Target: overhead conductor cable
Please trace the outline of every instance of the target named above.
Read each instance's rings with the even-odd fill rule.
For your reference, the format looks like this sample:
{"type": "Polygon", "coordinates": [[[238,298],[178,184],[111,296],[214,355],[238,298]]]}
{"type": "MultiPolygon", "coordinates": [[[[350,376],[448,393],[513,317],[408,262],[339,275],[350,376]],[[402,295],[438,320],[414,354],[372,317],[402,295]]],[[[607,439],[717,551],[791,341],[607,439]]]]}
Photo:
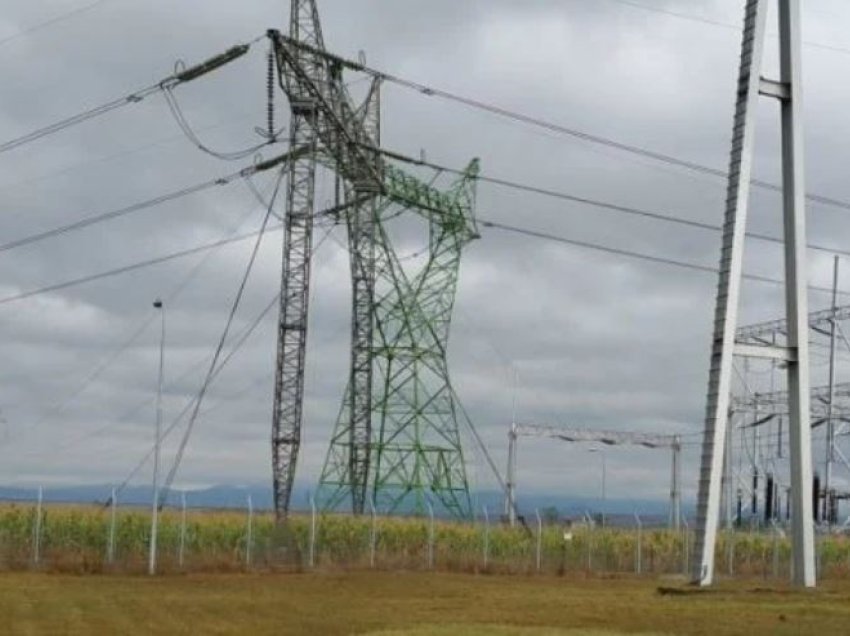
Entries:
{"type": "Polygon", "coordinates": [[[155,84],[146,87],[130,94],[82,112],[4,143],[0,145],[0,153],[4,153],[42,138],[128,105],[139,103],[149,96],[164,91],[168,91],[175,87],[203,76],[245,55],[250,48],[251,44],[240,44],[200,64],[188,68],[172,75],[155,84]]]}

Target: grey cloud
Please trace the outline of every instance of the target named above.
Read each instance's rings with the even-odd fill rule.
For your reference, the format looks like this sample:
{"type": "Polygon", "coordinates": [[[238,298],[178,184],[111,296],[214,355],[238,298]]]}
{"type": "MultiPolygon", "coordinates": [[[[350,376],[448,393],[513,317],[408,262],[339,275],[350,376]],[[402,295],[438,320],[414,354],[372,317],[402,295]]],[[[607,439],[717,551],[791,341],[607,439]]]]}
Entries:
{"type": "MultiPolygon", "coordinates": [[[[457,391],[501,465],[512,404],[514,367],[521,373],[517,400],[520,418],[579,425],[699,433],[702,416],[715,277],[484,230],[483,239],[470,246],[463,264],[450,356],[457,391]]],[[[740,34],[736,31],[643,11],[608,0],[412,2],[327,0],[320,3],[328,47],[352,58],[365,49],[370,65],[570,126],[715,167],[726,166],[740,34]]],[[[51,414],[99,362],[151,317],[150,301],[175,289],[201,256],[0,307],[1,409],[9,421],[11,439],[1,450],[4,480],[30,484],[119,481],[138,460],[150,442],[157,349],[156,323],[89,388],[58,414],[51,414]],[[105,425],[111,427],[90,441],[55,450],[105,425]],[[144,406],[127,421],[116,421],[138,403],[144,406]]],[[[130,2],[114,0],[91,12],[1,47],[0,139],[6,139],[163,78],[178,57],[192,63],[284,24],[287,2],[130,2]]],[[[457,167],[478,155],[486,174],[719,224],[725,195],[721,182],[386,86],[384,141],[391,148],[457,167]]],[[[143,103],[0,157],[0,234],[11,239],[234,171],[244,163],[224,164],[202,155],[180,135],[160,98],[143,103]]],[[[237,183],[86,231],[0,254],[0,296],[39,287],[258,227],[263,212],[249,191],[237,183]]],[[[273,315],[214,386],[179,479],[186,484],[267,480],[271,373],[274,361],[273,315]]],[[[714,266],[719,246],[717,234],[645,221],[480,184],[479,213],[488,218],[626,249],[714,266]]],[[[308,373],[306,438],[299,480],[315,482],[340,402],[347,361],[349,300],[348,265],[339,228],[316,255],[308,373]]],[[[194,394],[221,328],[251,246],[249,240],[214,253],[169,307],[167,420],[194,394]]],[[[264,43],[249,56],[215,76],[178,90],[179,101],[205,141],[227,150],[257,143],[253,127],[264,122],[264,43]]],[[[848,134],[842,111],[849,87],[840,80],[846,53],[806,48],[808,174],[813,190],[842,198],[848,134]]],[[[596,460],[584,449],[527,441],[521,448],[520,488],[597,492],[596,460]]],[[[669,471],[657,454],[611,450],[611,495],[662,497],[669,471]]],[[[245,328],[272,296],[279,282],[279,233],[267,237],[234,332],[245,328]]],[[[843,2],[823,2],[806,14],[806,40],[841,46],[842,36],[833,25],[849,17],[843,2]]],[[[736,24],[742,15],[738,0],[687,3],[642,0],[645,4],[736,24]]],[[[848,236],[843,212],[812,206],[811,240],[843,248],[848,236]]],[[[781,288],[746,283],[743,319],[766,320],[781,312],[781,288]]],[[[0,12],[0,35],[48,17],[60,7],[10,0],[0,12]]],[[[758,176],[776,181],[775,108],[760,112],[758,176]]],[[[774,193],[754,192],[753,229],[779,233],[779,199],[774,193]]],[[[774,245],[748,244],[747,270],[780,277],[781,253],[774,245]]],[[[815,255],[811,282],[829,286],[830,257],[815,255]]],[[[697,447],[687,446],[688,491],[695,486],[697,447]]],[[[481,485],[493,483],[472,446],[467,448],[481,485]]],[[[405,254],[417,248],[410,224],[398,229],[405,254]]],[[[319,201],[331,200],[331,177],[322,174],[319,201]]],[[[769,385],[769,373],[754,368],[753,382],[769,385]]],[[[815,359],[814,377],[824,379],[823,357],[815,359]]],[[[828,297],[812,293],[812,307],[825,307],[828,297]]],[[[285,104],[280,97],[279,124],[286,125],[285,104]]],[[[272,183],[267,175],[257,183],[267,193],[272,183]]]]}

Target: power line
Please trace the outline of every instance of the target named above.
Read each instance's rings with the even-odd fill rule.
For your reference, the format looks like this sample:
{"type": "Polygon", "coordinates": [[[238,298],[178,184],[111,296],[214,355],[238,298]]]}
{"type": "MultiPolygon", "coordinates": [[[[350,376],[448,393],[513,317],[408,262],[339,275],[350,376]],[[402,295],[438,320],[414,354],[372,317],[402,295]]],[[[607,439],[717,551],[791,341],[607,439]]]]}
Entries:
{"type": "Polygon", "coordinates": [[[44,127],[17,138],[8,141],[0,145],[0,153],[4,153],[24,145],[100,116],[122,107],[141,102],[147,97],[158,92],[162,89],[160,84],[155,84],[130,94],[77,114],[44,127]]]}
{"type": "MultiPolygon", "coordinates": [[[[137,341],[149,326],[157,314],[151,311],[138,329],[134,331],[130,338],[104,358],[79,386],[60,403],[55,405],[48,413],[31,427],[38,428],[47,420],[61,413],[81,394],[95,381],[131,346],[137,341]]],[[[183,280],[166,295],[166,302],[170,302],[179,297],[189,284],[197,275],[202,268],[214,254],[216,250],[210,250],[200,261],[193,266],[183,280]]],[[[113,426],[114,422],[106,426],[98,429],[92,433],[88,433],[61,446],[55,451],[51,450],[47,452],[58,452],[96,435],[113,426]]],[[[256,208],[251,210],[237,222],[227,234],[231,237],[236,234],[237,230],[254,212],[256,208]]],[[[128,419],[141,409],[148,401],[146,400],[117,420],[119,422],[128,419]]],[[[191,367],[185,376],[193,371],[195,367],[191,367]]]]}
{"type": "MultiPolygon", "coordinates": [[[[224,245],[240,242],[257,236],[259,232],[255,231],[203,244],[190,248],[133,263],[112,269],[46,286],[5,297],[0,299],[0,305],[8,304],[28,298],[53,292],[138,270],[211,250],[224,245]]],[[[332,217],[349,206],[348,203],[318,211],[315,216],[325,216],[332,217]]],[[[283,228],[282,223],[268,228],[265,233],[277,232],[283,228]]]]}
{"type": "Polygon", "coordinates": [[[90,11],[104,4],[114,0],[96,0],[96,1],[78,8],[56,16],[40,23],[31,26],[22,30],[0,39],[0,47],[19,38],[33,33],[51,26],[65,21],[82,14],[90,11]]]}
{"type": "Polygon", "coordinates": [[[86,217],[80,220],[41,232],[0,244],[0,252],[4,252],[53,237],[125,216],[169,202],[219,186],[227,185],[240,176],[238,173],[224,178],[216,179],[168,193],[154,198],[114,210],[86,217]]]}
{"type": "Polygon", "coordinates": [[[656,7],[652,7],[630,0],[610,0],[608,1],[640,10],[650,12],[666,15],[677,18],[701,23],[713,26],[716,26],[740,32],[742,30],[740,25],[733,24],[729,23],[679,12],[664,8],[656,7]]]}
{"type": "Polygon", "coordinates": [[[249,177],[274,167],[298,154],[297,150],[296,153],[286,153],[271,160],[249,166],[237,172],[190,186],[121,208],[98,214],[87,216],[77,221],[7,242],[0,245],[0,253],[73,231],[89,227],[93,225],[112,220],[217,187],[228,185],[237,179],[249,177]]]}
{"type": "MultiPolygon", "coordinates": [[[[93,165],[115,161],[133,155],[143,153],[154,148],[166,145],[186,138],[182,131],[168,137],[162,137],[145,144],[128,148],[115,153],[79,162],[73,162],[55,171],[21,179],[0,185],[0,193],[9,190],[65,175],[93,165]]],[[[230,127],[243,122],[253,116],[244,111],[235,118],[229,118],[198,128],[198,131],[207,131],[230,127]]]]}
{"type": "MultiPolygon", "coordinates": [[[[191,186],[122,208],[87,217],[65,225],[0,244],[0,253],[72,231],[124,216],[219,186],[228,185],[238,178],[244,178],[250,189],[254,189],[249,177],[261,171],[256,165],[228,175],[191,186]]],[[[608,210],[613,212],[715,232],[722,231],[720,226],[704,222],[686,219],[669,214],[616,204],[599,200],[481,174],[476,177],[479,181],[534,194],[608,210]]],[[[399,160],[452,174],[463,175],[465,171],[430,162],[411,158],[389,151],[381,151],[385,154],[399,160]]],[[[812,243],[808,243],[810,249],[850,257],[850,251],[812,243]]],[[[781,238],[754,232],[747,232],[748,237],[776,244],[785,244],[781,238]]]]}
{"type": "MultiPolygon", "coordinates": [[[[291,46],[308,51],[356,72],[361,72],[430,97],[435,97],[486,112],[531,126],[591,143],[608,147],[626,153],[682,168],[693,172],[727,180],[728,175],[726,171],[644,148],[548,121],[538,117],[514,111],[480,100],[437,88],[382,71],[311,46],[288,36],[281,34],[277,36],[291,46]]],[[[806,198],[810,201],[850,211],[850,202],[812,193],[808,193],[806,198]]],[[[776,192],[782,192],[782,187],[776,184],[754,178],[751,183],[760,188],[776,192]]]]}
{"type": "Polygon", "coordinates": [[[260,247],[267,227],[285,174],[285,170],[280,170],[274,191],[271,196],[263,222],[255,242],[245,271],[232,304],[224,329],[222,333],[206,376],[200,390],[183,437],[180,442],[174,462],[164,482],[162,490],[163,494],[160,500],[163,505],[167,500],[168,494],[181,462],[200,410],[203,400],[215,374],[217,364],[233,323],[259,252],[260,247]]]}
{"type": "MultiPolygon", "coordinates": [[[[224,239],[218,240],[175,252],[86,276],[69,280],[5,297],[0,299],[0,305],[6,304],[51,292],[57,291],[111,277],[208,251],[224,245],[240,242],[257,236],[259,232],[251,232],[224,239]]],[[[267,233],[278,231],[282,229],[282,224],[267,229],[267,233]]]]}
{"type": "Polygon", "coordinates": [[[241,150],[224,152],[214,150],[204,144],[190,124],[183,111],[175,95],[170,87],[165,87],[163,93],[172,116],[183,134],[190,142],[203,152],[221,160],[232,161],[243,159],[255,154],[267,146],[272,145],[278,142],[278,131],[268,134],[264,141],[253,146],[241,150]]]}
{"type": "MultiPolygon", "coordinates": [[[[278,292],[240,337],[229,353],[217,367],[213,375],[213,379],[220,374],[236,354],[244,345],[259,326],[268,313],[279,303],[280,294],[278,292]]],[[[194,406],[197,399],[197,395],[190,400],[162,433],[161,440],[165,440],[178,426],[194,406]]],[[[116,490],[117,495],[124,489],[147,462],[153,453],[153,449],[149,449],[116,490]]],[[[112,424],[93,432],[91,436],[99,434],[111,428],[112,424]]],[[[195,369],[196,365],[190,371],[195,369]]]]}
{"type": "MultiPolygon", "coordinates": [[[[734,24],[709,18],[705,18],[668,9],[659,7],[653,7],[631,0],[608,0],[618,4],[634,8],[639,10],[661,14],[689,21],[696,22],[741,32],[742,28],[740,24],[734,24]]],[[[811,41],[802,41],[804,47],[821,49],[846,54],[850,54],[850,49],[832,45],[828,45],[811,41]]]]}
{"type": "MultiPolygon", "coordinates": [[[[720,273],[717,268],[655,255],[641,253],[590,242],[572,239],[547,232],[532,230],[479,218],[483,226],[508,232],[551,241],[620,256],[696,271],[715,274],[720,273]]],[[[784,281],[769,277],[751,274],[744,274],[744,278],[754,281],[784,286],[784,281]]],[[[831,288],[809,285],[809,290],[832,294],[831,288]]],[[[849,292],[839,292],[845,294],[849,292]]]]}
{"type": "Polygon", "coordinates": [[[221,67],[246,54],[254,42],[238,45],[197,65],[185,69],[165,78],[161,81],[119,98],[105,103],[31,132],[27,134],[0,144],[0,154],[1,154],[100,116],[112,111],[132,104],[136,104],[153,94],[171,89],[181,84],[191,81],[216,70],[221,67]]]}
{"type": "MultiPolygon", "coordinates": [[[[258,232],[251,232],[204,244],[112,269],[0,298],[0,306],[40,295],[57,291],[138,270],[207,251],[223,245],[240,242],[257,236],[258,232]]],[[[480,218],[484,226],[538,238],[546,239],[604,252],[710,273],[718,273],[716,268],[628,251],[597,244],[577,241],[552,234],[504,224],[480,218]]],[[[781,285],[785,283],[777,279],[749,274],[744,277],[750,280],[781,285]]],[[[336,207],[321,211],[318,215],[333,215],[340,210],[336,207]]],[[[810,286],[812,290],[827,293],[832,293],[826,287],[810,286]]],[[[279,224],[267,229],[267,233],[281,230],[283,226],[279,224]]],[[[849,293],[842,290],[842,294],[849,293]]]]}
{"type": "MultiPolygon", "coordinates": [[[[213,380],[219,375],[243,346],[269,313],[279,304],[280,292],[278,292],[271,300],[260,314],[237,341],[228,354],[217,367],[213,376],[213,380]]],[[[153,449],[149,449],[146,453],[116,490],[117,495],[128,485],[150,458],[153,453],[153,449]]],[[[180,423],[185,416],[194,405],[197,395],[187,404],[164,431],[161,440],[166,439],[180,423]]],[[[331,234],[332,227],[329,227],[323,236],[312,249],[314,255],[331,234]]]]}
{"type": "MultiPolygon", "coordinates": [[[[705,222],[687,219],[671,214],[622,205],[560,191],[478,173],[475,177],[478,181],[516,190],[603,209],[610,211],[648,219],[676,224],[688,227],[716,232],[723,231],[721,226],[705,222]]],[[[375,149],[385,155],[406,163],[430,168],[436,171],[462,176],[466,174],[464,170],[449,167],[421,159],[416,159],[391,151],[375,149]]],[[[850,251],[817,244],[810,243],[806,246],[811,249],[850,257],[850,251]]],[[[760,233],[749,231],[745,234],[751,238],[777,244],[784,244],[784,240],[778,237],[760,233]]]]}
{"type": "MultiPolygon", "coordinates": [[[[611,211],[688,227],[716,232],[722,231],[722,226],[704,222],[687,219],[669,214],[631,207],[579,196],[484,175],[478,175],[478,180],[487,183],[567,201],[604,209],[611,211]]],[[[850,251],[808,242],[807,247],[813,250],[850,257],[850,251]]],[[[751,231],[747,231],[745,236],[758,240],[784,245],[784,239],[775,236],[751,231]]],[[[462,171],[443,168],[446,172],[462,173],[462,171]]]]}

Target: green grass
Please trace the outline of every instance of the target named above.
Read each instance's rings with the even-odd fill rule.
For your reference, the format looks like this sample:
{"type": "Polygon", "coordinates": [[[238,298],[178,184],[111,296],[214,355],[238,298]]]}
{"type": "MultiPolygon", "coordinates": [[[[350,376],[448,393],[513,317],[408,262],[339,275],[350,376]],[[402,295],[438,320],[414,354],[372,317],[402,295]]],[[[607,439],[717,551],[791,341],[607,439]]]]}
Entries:
{"type": "MultiPolygon", "coordinates": [[[[408,629],[390,630],[371,633],[367,636],[623,636],[626,632],[603,630],[540,628],[507,627],[490,625],[463,625],[455,624],[444,626],[421,626],[408,629]]],[[[661,636],[643,631],[640,636],[661,636]]]]}
{"type": "Polygon", "coordinates": [[[673,586],[670,580],[555,578],[454,574],[353,572],[326,574],[234,574],[149,577],[13,573],[0,574],[0,630],[4,635],[65,634],[69,636],[95,634],[275,634],[447,636],[451,635],[594,636],[627,634],[740,635],[847,635],[850,624],[850,585],[833,581],[814,591],[796,592],[784,587],[765,587],[759,582],[724,584],[707,594],[674,587],[683,594],[659,593],[659,585],[673,586]]]}

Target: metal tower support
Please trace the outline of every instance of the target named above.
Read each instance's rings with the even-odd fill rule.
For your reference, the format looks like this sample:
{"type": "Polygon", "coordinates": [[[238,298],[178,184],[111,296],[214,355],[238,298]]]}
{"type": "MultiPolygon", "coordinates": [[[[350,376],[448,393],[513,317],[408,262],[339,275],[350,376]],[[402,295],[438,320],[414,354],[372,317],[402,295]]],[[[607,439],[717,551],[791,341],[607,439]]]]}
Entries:
{"type": "MultiPolygon", "coordinates": [[[[736,335],[737,343],[758,344],[767,344],[771,342],[773,336],[783,336],[787,334],[787,321],[782,319],[744,326],[738,329],[736,335]]],[[[812,330],[820,332],[831,325],[833,321],[840,322],[850,319],[850,305],[847,305],[809,313],[809,325],[812,330]]]]}
{"type": "MultiPolygon", "coordinates": [[[[766,418],[770,416],[783,415],[788,413],[787,408],[789,397],[788,391],[783,390],[771,392],[761,393],[756,392],[744,397],[732,397],[731,402],[732,412],[759,416],[766,418]]],[[[836,403],[833,409],[833,414],[837,417],[847,418],[850,414],[846,406],[840,407],[837,399],[850,397],[850,382],[831,385],[812,387],[810,391],[811,416],[814,420],[811,427],[821,425],[829,416],[830,393],[836,403]]]]}
{"type": "Polygon", "coordinates": [[[325,508],[336,507],[349,498],[354,513],[362,513],[369,484],[375,501],[386,510],[425,510],[428,490],[453,515],[470,516],[471,508],[457,422],[458,405],[447,374],[446,348],[462,247],[477,235],[473,215],[477,161],[450,192],[443,192],[387,163],[380,148],[379,78],[374,83],[365,103],[357,109],[342,82],[342,69],[362,70],[361,66],[328,53],[313,45],[272,31],[277,61],[290,101],[309,95],[316,109],[309,122],[319,141],[318,160],[332,169],[345,181],[353,289],[352,352],[350,377],[320,484],[325,508]],[[394,250],[385,224],[408,209],[429,221],[429,263],[413,278],[406,272],[394,250]],[[307,64],[324,65],[324,77],[306,69],[302,54],[307,53],[307,64]],[[381,422],[377,434],[372,430],[377,418],[381,422]]]}
{"type": "Polygon", "coordinates": [[[516,502],[516,467],[517,439],[518,435],[516,422],[513,422],[508,433],[508,456],[506,476],[507,476],[506,485],[505,514],[511,527],[515,526],[517,521],[516,502]]]}
{"type": "MultiPolygon", "coordinates": [[[[276,518],[279,522],[287,517],[300,444],[301,435],[312,243],[317,142],[317,136],[311,124],[316,115],[316,105],[313,96],[302,90],[291,74],[283,74],[290,100],[291,112],[289,144],[291,149],[306,148],[306,152],[289,163],[287,183],[281,290],[272,425],[273,490],[276,518]]],[[[321,31],[315,4],[312,0],[291,0],[290,37],[318,48],[323,47],[321,31]]],[[[308,51],[298,51],[299,63],[316,83],[324,82],[322,62],[308,51]]]]}
{"type": "Polygon", "coordinates": [[[737,355],[782,360],[787,364],[792,476],[792,542],[794,554],[793,579],[798,586],[815,586],[811,485],[811,441],[810,437],[806,278],[805,198],[802,147],[800,40],[799,0],[779,0],[780,80],[772,81],[761,77],[769,0],[747,0],[725,215],[709,380],[698,499],[696,549],[693,576],[695,584],[708,585],[713,582],[715,547],[719,515],[733,358],[737,355]],[[759,93],[776,98],[781,102],[787,335],[787,347],[736,344],[736,330],[742,273],[743,252],[754,146],[756,111],[759,93]]]}
{"type": "MultiPolygon", "coordinates": [[[[378,207],[376,241],[375,331],[372,346],[373,371],[376,377],[372,413],[376,430],[371,453],[371,494],[378,506],[387,512],[424,512],[431,495],[445,511],[456,517],[470,517],[471,507],[458,424],[458,406],[450,381],[445,357],[462,250],[477,234],[474,219],[474,188],[478,162],[473,162],[462,179],[441,199],[419,200],[419,183],[389,166],[385,166],[387,199],[378,207]],[[428,210],[429,233],[428,260],[414,276],[407,271],[393,247],[386,224],[398,214],[398,208],[390,199],[394,196],[412,207],[428,210]]],[[[360,486],[346,469],[356,448],[350,442],[353,421],[347,408],[353,387],[349,384],[319,484],[326,509],[341,506],[353,489],[360,486]]]]}
{"type": "MultiPolygon", "coordinates": [[[[376,249],[376,227],[377,197],[381,189],[373,180],[365,179],[353,183],[346,182],[345,190],[346,202],[352,202],[354,206],[347,217],[348,241],[352,282],[352,329],[350,374],[346,398],[348,429],[347,443],[350,449],[348,460],[348,476],[351,487],[352,510],[358,515],[365,511],[371,454],[372,429],[373,357],[372,348],[374,321],[376,249]]],[[[355,125],[361,127],[375,145],[380,146],[380,82],[375,81],[358,115],[355,125]]],[[[378,155],[373,155],[375,172],[379,171],[378,155]]]]}
{"type": "Polygon", "coordinates": [[[509,431],[508,468],[507,473],[508,485],[505,505],[511,524],[515,524],[516,498],[516,449],[518,437],[540,437],[578,443],[599,443],[610,446],[621,445],[641,446],[653,449],[662,448],[672,450],[669,522],[671,528],[679,529],[681,518],[681,436],[636,432],[627,432],[601,431],[586,429],[574,429],[532,424],[512,424],[509,431]]]}
{"type": "Polygon", "coordinates": [[[827,410],[826,423],[827,427],[825,460],[824,483],[823,513],[822,518],[829,524],[831,523],[830,506],[830,493],[833,486],[832,481],[833,464],[835,457],[835,438],[834,415],[836,359],[836,345],[837,315],[838,311],[837,302],[839,271],[839,258],[835,255],[834,262],[834,267],[830,329],[829,385],[827,403],[827,410]]]}

